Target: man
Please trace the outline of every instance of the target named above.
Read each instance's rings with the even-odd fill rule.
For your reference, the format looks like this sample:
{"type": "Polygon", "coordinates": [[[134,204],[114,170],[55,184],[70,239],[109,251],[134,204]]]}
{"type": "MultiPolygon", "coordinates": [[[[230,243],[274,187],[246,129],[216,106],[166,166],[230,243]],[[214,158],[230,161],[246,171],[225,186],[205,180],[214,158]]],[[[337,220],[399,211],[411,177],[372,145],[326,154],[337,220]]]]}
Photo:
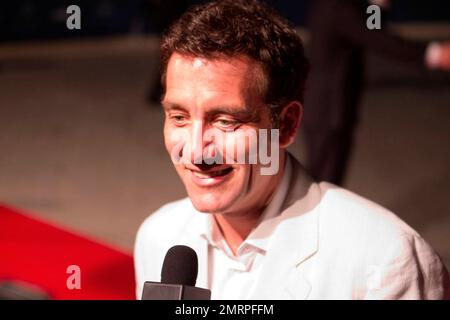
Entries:
{"type": "MultiPolygon", "coordinates": [[[[386,25],[382,24],[380,29],[369,30],[366,24],[368,2],[359,0],[314,0],[310,6],[307,23],[311,32],[310,57],[312,67],[305,94],[305,116],[303,120],[303,131],[305,139],[308,171],[315,179],[341,185],[344,181],[347,165],[353,146],[353,135],[357,124],[361,93],[364,85],[364,53],[369,50],[377,54],[409,65],[450,71],[450,43],[418,43],[401,38],[389,32],[386,25]]],[[[389,0],[372,0],[371,2],[384,8],[389,6],[389,0]]]]}
{"type": "Polygon", "coordinates": [[[421,237],[397,217],[385,209],[348,191],[326,183],[317,183],[310,178],[303,168],[285,149],[293,142],[302,116],[303,87],[308,68],[300,38],[284,20],[269,9],[255,1],[225,0],[210,3],[191,9],[174,24],[163,38],[161,48],[165,94],[162,101],[166,116],[164,127],[165,144],[177,171],[186,188],[189,197],[163,206],[144,222],[138,232],[135,247],[135,263],[137,282],[137,298],[141,297],[144,281],[159,281],[162,264],[167,250],[175,245],[187,245],[197,252],[199,259],[197,286],[211,289],[213,299],[439,299],[448,294],[448,275],[440,259],[421,237]],[[270,171],[265,156],[273,157],[270,171]],[[256,153],[252,137],[258,137],[256,153]],[[268,131],[276,134],[266,135],[259,134],[268,131]],[[256,162],[251,160],[255,154],[259,156],[256,162]]]}

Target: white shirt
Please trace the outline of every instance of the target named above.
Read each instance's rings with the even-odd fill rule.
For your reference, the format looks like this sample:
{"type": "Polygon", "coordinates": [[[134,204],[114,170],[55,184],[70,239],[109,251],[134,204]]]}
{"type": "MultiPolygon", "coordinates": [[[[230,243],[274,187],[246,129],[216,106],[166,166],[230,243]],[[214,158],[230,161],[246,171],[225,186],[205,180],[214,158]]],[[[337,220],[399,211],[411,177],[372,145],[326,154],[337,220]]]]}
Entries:
{"type": "Polygon", "coordinates": [[[262,221],[239,248],[237,257],[232,256],[211,223],[210,214],[200,213],[194,209],[191,200],[187,198],[164,205],[143,222],[137,234],[135,246],[136,295],[140,299],[145,281],[160,281],[162,266],[166,252],[174,245],[185,245],[194,249],[198,256],[198,274],[196,287],[212,289],[212,299],[423,299],[450,299],[450,278],[440,258],[421,236],[391,212],[349,191],[327,183],[316,183],[306,173],[301,165],[290,156],[290,163],[272,200],[262,216],[262,221]]]}
{"type": "Polygon", "coordinates": [[[227,300],[238,299],[249,299],[248,294],[254,290],[250,290],[255,284],[268,247],[269,238],[267,236],[269,230],[275,227],[273,218],[280,214],[282,205],[288,190],[289,180],[292,165],[289,157],[286,158],[285,169],[280,184],[269,204],[262,213],[260,221],[244,242],[239,247],[235,256],[224,238],[213,216],[208,215],[208,222],[206,230],[198,230],[200,236],[204,238],[208,243],[208,288],[212,291],[211,299],[227,300]]]}

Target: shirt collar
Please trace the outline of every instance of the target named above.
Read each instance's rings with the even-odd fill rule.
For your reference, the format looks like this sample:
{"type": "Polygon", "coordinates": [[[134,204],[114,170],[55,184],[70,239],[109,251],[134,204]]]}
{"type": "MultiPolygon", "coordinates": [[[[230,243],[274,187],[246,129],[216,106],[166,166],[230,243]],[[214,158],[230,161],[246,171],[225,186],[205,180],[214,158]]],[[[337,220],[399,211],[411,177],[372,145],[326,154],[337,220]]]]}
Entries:
{"type": "Polygon", "coordinates": [[[288,192],[290,179],[292,171],[292,163],[289,154],[286,154],[285,167],[282,179],[279,186],[276,191],[274,196],[269,204],[262,213],[261,218],[255,229],[252,231],[244,242],[260,249],[264,251],[267,251],[269,240],[269,236],[272,232],[271,231],[276,227],[277,221],[275,218],[280,215],[283,203],[286,197],[288,192]]]}

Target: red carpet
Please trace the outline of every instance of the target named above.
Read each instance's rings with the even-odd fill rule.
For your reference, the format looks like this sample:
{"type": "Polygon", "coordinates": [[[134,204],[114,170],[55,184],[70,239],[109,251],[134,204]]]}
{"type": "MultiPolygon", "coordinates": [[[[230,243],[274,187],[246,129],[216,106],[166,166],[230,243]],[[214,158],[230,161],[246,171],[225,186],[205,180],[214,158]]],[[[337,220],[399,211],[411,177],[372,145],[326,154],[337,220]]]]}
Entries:
{"type": "Polygon", "coordinates": [[[134,287],[135,283],[132,256],[105,245],[42,221],[37,220],[12,209],[0,205],[0,283],[6,281],[24,281],[42,288],[54,299],[135,299],[134,287]],[[81,289],[68,289],[67,281],[71,274],[66,274],[69,265],[76,265],[80,267],[81,273],[80,279],[81,289]]]}

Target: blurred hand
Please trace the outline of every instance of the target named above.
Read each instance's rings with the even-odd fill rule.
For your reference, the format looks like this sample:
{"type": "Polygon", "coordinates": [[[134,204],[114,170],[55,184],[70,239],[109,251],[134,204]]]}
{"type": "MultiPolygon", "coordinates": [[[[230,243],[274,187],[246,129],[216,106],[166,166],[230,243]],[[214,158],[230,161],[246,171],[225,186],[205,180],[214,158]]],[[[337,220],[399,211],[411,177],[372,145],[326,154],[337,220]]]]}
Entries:
{"type": "Polygon", "coordinates": [[[439,68],[448,71],[450,71],[450,42],[440,43],[440,48],[441,52],[440,53],[440,57],[438,65],[439,68]]]}
{"type": "Polygon", "coordinates": [[[439,69],[447,71],[450,71],[450,41],[446,42],[438,43],[434,42],[429,45],[427,49],[425,58],[426,64],[430,69],[439,69]]]}

